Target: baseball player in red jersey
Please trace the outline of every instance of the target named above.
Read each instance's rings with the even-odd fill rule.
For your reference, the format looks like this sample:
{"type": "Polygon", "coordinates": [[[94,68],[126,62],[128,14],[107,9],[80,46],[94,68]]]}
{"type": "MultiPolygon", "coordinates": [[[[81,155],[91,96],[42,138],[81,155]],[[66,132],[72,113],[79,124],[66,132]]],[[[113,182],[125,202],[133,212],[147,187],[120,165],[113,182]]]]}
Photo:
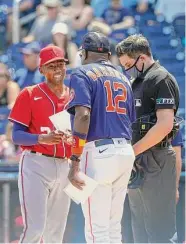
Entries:
{"type": "Polygon", "coordinates": [[[67,179],[69,170],[68,160],[67,159],[70,155],[71,147],[63,140],[64,136],[62,132],[57,132],[48,117],[63,110],[69,98],[68,88],[64,86],[63,82],[66,72],[66,61],[62,50],[55,46],[50,46],[41,50],[40,55],[40,72],[46,77],[46,81],[34,86],[27,87],[20,93],[10,114],[9,119],[14,123],[12,137],[14,143],[21,146],[23,150],[22,156],[20,162],[19,180],[18,182],[21,207],[24,224],[24,229],[20,239],[20,243],[39,243],[43,238],[43,242],[58,243],[62,242],[64,232],[70,205],[70,200],[63,190],[67,183],[67,179]]]}

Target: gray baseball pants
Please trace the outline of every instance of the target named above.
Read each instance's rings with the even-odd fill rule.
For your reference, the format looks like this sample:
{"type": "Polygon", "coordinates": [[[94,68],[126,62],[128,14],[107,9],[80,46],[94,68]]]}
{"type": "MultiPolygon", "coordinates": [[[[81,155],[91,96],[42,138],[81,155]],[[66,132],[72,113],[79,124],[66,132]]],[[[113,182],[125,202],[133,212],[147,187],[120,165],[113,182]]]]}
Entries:
{"type": "Polygon", "coordinates": [[[176,209],[176,159],[175,153],[171,146],[168,148],[153,148],[145,152],[140,159],[144,167],[145,173],[145,177],[144,184],[140,188],[136,189],[129,189],[128,193],[131,212],[133,235],[135,243],[170,243],[175,231],[176,209]]]}
{"type": "Polygon", "coordinates": [[[20,238],[20,243],[39,243],[42,241],[45,243],[62,243],[64,233],[66,225],[70,204],[70,198],[62,191],[68,182],[67,178],[69,170],[69,166],[66,159],[57,159],[24,151],[20,163],[19,178],[18,183],[21,208],[24,226],[23,232],[20,238]]]}

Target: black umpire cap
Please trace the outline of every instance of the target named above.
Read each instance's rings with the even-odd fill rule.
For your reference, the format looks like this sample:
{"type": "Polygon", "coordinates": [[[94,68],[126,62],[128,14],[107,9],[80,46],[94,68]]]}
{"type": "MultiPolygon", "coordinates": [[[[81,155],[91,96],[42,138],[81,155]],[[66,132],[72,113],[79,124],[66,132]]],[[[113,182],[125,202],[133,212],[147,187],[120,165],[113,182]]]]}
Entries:
{"type": "Polygon", "coordinates": [[[97,32],[90,32],[86,34],[85,34],[83,38],[82,45],[81,49],[87,50],[88,51],[100,53],[110,53],[110,45],[109,41],[107,37],[101,33],[97,32]]]}

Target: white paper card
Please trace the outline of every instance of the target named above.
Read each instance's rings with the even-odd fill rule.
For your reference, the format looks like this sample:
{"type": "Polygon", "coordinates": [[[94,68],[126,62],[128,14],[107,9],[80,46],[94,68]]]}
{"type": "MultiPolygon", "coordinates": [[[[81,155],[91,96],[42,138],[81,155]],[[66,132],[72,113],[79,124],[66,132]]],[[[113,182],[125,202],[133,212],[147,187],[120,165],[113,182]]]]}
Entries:
{"type": "Polygon", "coordinates": [[[63,132],[65,132],[67,130],[71,130],[70,115],[65,109],[64,111],[57,113],[49,117],[49,118],[57,130],[59,130],[63,132]]]}
{"type": "Polygon", "coordinates": [[[85,182],[85,186],[83,186],[83,190],[80,190],[75,187],[70,183],[65,187],[64,191],[76,204],[85,203],[85,202],[91,195],[96,188],[98,184],[96,181],[86,175],[82,172],[79,172],[78,175],[80,178],[81,179],[85,182]]]}

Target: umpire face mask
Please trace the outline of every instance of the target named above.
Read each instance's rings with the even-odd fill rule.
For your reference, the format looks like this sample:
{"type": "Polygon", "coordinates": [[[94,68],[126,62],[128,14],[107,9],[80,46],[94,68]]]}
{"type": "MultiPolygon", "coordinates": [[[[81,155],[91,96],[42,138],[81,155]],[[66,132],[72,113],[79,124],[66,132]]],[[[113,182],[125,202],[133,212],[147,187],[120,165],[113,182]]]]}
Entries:
{"type": "Polygon", "coordinates": [[[143,70],[139,70],[136,65],[140,58],[140,55],[136,60],[134,64],[129,68],[125,70],[127,74],[128,75],[133,78],[136,79],[137,78],[143,73],[144,69],[144,64],[143,62],[142,69],[143,70]]]}

